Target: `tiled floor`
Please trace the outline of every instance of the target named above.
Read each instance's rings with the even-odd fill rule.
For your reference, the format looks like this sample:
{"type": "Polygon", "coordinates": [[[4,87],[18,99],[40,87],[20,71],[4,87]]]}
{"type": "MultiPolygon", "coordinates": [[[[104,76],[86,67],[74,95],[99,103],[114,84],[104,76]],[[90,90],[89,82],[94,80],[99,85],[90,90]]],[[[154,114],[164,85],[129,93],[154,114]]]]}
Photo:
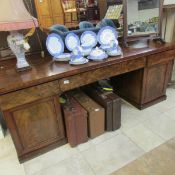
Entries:
{"type": "Polygon", "coordinates": [[[175,160],[175,138],[172,139],[159,147],[158,147],[146,154],[129,164],[123,168],[111,174],[112,175],[174,175],[175,173],[175,168],[174,164],[175,160]]]}
{"type": "Polygon", "coordinates": [[[169,99],[152,107],[142,111],[138,110],[124,101],[122,105],[122,126],[120,130],[113,132],[106,133],[99,137],[75,148],[71,148],[68,144],[40,156],[21,165],[17,161],[16,153],[9,134],[5,139],[0,139],[0,175],[51,175],[108,175],[127,165],[129,163],[149,152],[153,149],[164,143],[175,136],[175,89],[169,87],[167,93],[169,99]]]}

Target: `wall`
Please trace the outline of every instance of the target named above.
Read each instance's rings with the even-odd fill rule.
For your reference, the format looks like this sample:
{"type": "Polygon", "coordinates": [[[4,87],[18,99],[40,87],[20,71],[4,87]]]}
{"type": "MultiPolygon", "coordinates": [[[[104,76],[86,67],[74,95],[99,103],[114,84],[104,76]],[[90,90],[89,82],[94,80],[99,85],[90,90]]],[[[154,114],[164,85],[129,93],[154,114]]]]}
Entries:
{"type": "Polygon", "coordinates": [[[175,0],[164,0],[164,5],[175,4],[175,0]]]}
{"type": "Polygon", "coordinates": [[[145,10],[138,10],[138,0],[128,0],[128,23],[131,23],[137,21],[146,21],[153,17],[158,16],[159,14],[159,9],[157,8],[145,10]]]}

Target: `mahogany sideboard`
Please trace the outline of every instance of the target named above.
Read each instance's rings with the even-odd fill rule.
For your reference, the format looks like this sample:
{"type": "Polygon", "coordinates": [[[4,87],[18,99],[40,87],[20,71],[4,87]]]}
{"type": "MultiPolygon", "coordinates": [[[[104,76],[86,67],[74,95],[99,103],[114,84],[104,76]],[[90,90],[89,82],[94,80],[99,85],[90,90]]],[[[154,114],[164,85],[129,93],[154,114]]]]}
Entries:
{"type": "Polygon", "coordinates": [[[166,99],[166,89],[172,69],[175,56],[175,43],[163,44],[158,44],[150,42],[149,47],[141,49],[125,48],[122,56],[110,58],[102,62],[89,62],[88,64],[79,66],[71,66],[66,63],[54,63],[49,55],[44,59],[37,55],[30,56],[29,61],[33,68],[30,70],[22,72],[16,72],[15,67],[16,62],[15,59],[3,61],[0,62],[0,109],[8,127],[15,145],[20,162],[58,146],[67,143],[67,141],[64,126],[64,120],[62,117],[59,101],[59,97],[63,92],[92,83],[99,80],[112,77],[112,82],[119,95],[130,102],[138,108],[142,109],[156,103],[166,99]]]}

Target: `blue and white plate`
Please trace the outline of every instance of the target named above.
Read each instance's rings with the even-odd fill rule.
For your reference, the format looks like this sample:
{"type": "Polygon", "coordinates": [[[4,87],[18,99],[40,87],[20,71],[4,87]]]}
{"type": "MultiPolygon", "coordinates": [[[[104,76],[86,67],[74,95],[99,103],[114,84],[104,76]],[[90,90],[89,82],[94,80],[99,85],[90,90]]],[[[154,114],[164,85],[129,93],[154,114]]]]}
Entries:
{"type": "Polygon", "coordinates": [[[80,65],[88,63],[90,61],[87,59],[81,59],[79,60],[75,60],[73,61],[72,59],[69,63],[69,64],[74,65],[80,65]]]}
{"type": "Polygon", "coordinates": [[[118,38],[118,34],[115,28],[108,26],[101,28],[99,32],[98,33],[97,37],[98,41],[101,45],[109,45],[112,40],[116,40],[118,38]]]}
{"type": "Polygon", "coordinates": [[[99,57],[100,56],[94,57],[90,56],[86,57],[90,60],[95,61],[102,61],[108,58],[108,55],[105,53],[104,55],[99,57]]]}
{"type": "Polygon", "coordinates": [[[54,33],[50,34],[49,34],[46,41],[46,46],[48,51],[53,57],[57,57],[64,52],[64,43],[61,37],[58,35],[54,33]]]}
{"type": "Polygon", "coordinates": [[[65,39],[65,43],[67,48],[69,51],[73,51],[76,47],[80,46],[80,41],[78,35],[77,35],[73,33],[69,33],[66,37],[65,39]]]}
{"type": "Polygon", "coordinates": [[[54,62],[55,61],[62,62],[70,61],[71,57],[71,54],[69,53],[63,53],[61,54],[57,57],[53,57],[54,62]]]}
{"type": "Polygon", "coordinates": [[[95,32],[91,31],[87,31],[83,32],[80,39],[81,41],[82,47],[86,48],[86,49],[95,47],[97,44],[97,36],[95,32]]]}
{"type": "Polygon", "coordinates": [[[122,55],[122,51],[120,47],[116,48],[112,50],[108,50],[107,53],[109,56],[118,56],[122,55]]]}

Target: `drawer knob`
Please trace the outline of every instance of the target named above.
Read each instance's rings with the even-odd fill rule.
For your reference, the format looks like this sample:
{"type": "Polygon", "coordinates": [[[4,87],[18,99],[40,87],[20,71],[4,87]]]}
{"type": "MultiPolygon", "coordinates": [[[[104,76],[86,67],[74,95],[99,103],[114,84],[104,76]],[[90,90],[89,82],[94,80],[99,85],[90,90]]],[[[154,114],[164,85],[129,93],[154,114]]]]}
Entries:
{"type": "Polygon", "coordinates": [[[64,82],[63,82],[65,85],[70,83],[70,81],[68,80],[64,80],[64,82]]]}

